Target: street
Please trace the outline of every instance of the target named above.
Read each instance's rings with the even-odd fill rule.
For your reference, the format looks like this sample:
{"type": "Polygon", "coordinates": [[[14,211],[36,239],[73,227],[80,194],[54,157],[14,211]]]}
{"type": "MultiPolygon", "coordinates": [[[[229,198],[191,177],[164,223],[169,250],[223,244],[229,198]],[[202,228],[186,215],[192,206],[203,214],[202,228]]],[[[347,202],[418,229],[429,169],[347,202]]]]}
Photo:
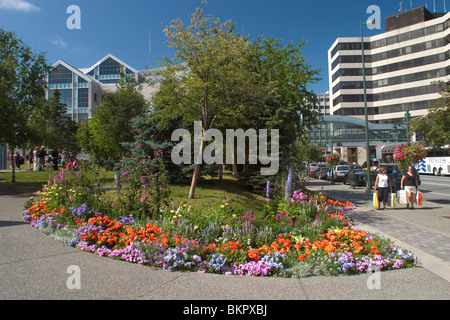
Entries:
{"type": "Polygon", "coordinates": [[[421,182],[421,186],[420,184],[419,190],[423,192],[423,197],[428,201],[437,203],[442,204],[450,205],[450,176],[437,176],[421,174],[420,176],[421,182]]]}

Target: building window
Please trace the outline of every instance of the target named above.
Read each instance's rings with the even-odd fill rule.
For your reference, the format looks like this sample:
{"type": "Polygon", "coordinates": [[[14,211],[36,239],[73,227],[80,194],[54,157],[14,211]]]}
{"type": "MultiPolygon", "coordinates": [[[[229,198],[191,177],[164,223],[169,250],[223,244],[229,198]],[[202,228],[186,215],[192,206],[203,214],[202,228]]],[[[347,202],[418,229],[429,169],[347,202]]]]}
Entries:
{"type": "Polygon", "coordinates": [[[61,65],[50,71],[49,76],[49,84],[65,84],[72,83],[72,72],[68,69],[61,65]]]}

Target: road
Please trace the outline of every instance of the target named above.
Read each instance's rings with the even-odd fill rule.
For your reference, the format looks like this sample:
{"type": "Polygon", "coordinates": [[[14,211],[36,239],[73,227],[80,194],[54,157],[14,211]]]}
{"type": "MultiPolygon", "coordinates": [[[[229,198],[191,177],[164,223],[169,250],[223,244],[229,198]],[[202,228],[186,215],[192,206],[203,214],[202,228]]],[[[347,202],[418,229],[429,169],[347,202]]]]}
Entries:
{"type": "Polygon", "coordinates": [[[423,196],[429,201],[445,205],[450,205],[450,176],[436,176],[420,174],[421,184],[419,190],[423,192],[423,196]]]}

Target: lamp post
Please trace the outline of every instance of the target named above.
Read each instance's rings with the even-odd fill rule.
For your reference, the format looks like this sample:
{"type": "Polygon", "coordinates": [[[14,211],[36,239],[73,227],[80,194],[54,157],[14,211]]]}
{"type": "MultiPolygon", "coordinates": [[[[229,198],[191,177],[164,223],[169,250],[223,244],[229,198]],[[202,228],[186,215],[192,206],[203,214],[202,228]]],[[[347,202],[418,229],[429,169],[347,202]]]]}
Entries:
{"type": "Polygon", "coordinates": [[[366,182],[367,180],[367,191],[371,191],[372,190],[371,186],[370,167],[370,158],[369,141],[368,118],[367,99],[366,90],[365,67],[364,47],[363,32],[363,25],[367,24],[367,22],[362,22],[360,23],[361,29],[361,40],[362,62],[363,84],[364,95],[364,99],[365,121],[365,126],[366,144],[367,172],[366,176],[367,176],[366,182]]]}
{"type": "MultiPolygon", "coordinates": [[[[331,174],[331,179],[330,184],[335,184],[334,173],[333,167],[330,168],[331,174]]],[[[330,137],[331,147],[331,154],[335,153],[333,151],[333,134],[332,132],[330,137]]]]}

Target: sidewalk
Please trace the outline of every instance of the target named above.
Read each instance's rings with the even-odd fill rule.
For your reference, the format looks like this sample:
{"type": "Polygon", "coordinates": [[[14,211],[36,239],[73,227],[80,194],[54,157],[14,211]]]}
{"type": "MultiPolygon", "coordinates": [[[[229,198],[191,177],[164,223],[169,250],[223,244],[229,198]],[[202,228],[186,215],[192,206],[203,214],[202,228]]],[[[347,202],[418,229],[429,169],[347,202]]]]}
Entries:
{"type": "Polygon", "coordinates": [[[311,190],[320,191],[330,197],[343,202],[350,201],[357,206],[356,210],[347,212],[346,215],[352,219],[355,227],[374,233],[379,234],[393,241],[400,246],[411,251],[419,257],[419,262],[423,267],[450,282],[450,206],[439,204],[424,200],[422,206],[416,206],[415,210],[406,209],[404,204],[399,204],[394,208],[388,207],[388,211],[375,209],[372,202],[373,192],[367,192],[365,187],[358,187],[352,188],[339,182],[332,185],[328,181],[313,179],[306,182],[306,187],[311,190]]]}
{"type": "MultiPolygon", "coordinates": [[[[444,279],[448,273],[448,258],[444,265],[438,257],[425,250],[416,252],[425,267],[381,272],[375,275],[379,281],[379,287],[371,286],[374,274],[363,274],[351,276],[297,278],[255,277],[245,277],[208,274],[175,272],[147,267],[86,253],[74,248],[65,246],[60,242],[31,227],[22,219],[23,205],[29,197],[4,195],[0,197],[0,299],[5,300],[41,299],[54,300],[94,300],[98,299],[125,300],[180,300],[169,311],[182,315],[181,307],[200,306],[205,304],[203,300],[214,301],[222,300],[245,304],[247,300],[394,300],[442,300],[450,298],[450,282],[444,279]],[[69,290],[68,285],[72,275],[71,266],[75,266],[79,269],[81,288],[69,290]],[[433,269],[432,261],[427,259],[429,254],[435,260],[437,268],[442,268],[443,275],[433,269]]],[[[368,207],[361,207],[353,214],[358,224],[364,222],[367,227],[379,227],[381,231],[391,235],[395,229],[416,228],[422,233],[444,238],[448,241],[448,235],[408,222],[392,212],[385,214],[374,212],[368,207]],[[392,228],[393,221],[398,226],[401,221],[405,226],[392,228]]],[[[348,200],[354,201],[361,206],[365,195],[356,189],[348,200]]],[[[280,303],[280,310],[268,310],[272,316],[277,312],[281,312],[292,305],[280,303]]],[[[309,187],[329,189],[311,180],[309,187]]],[[[345,195],[345,188],[336,188],[335,196],[345,195]]],[[[410,244],[398,234],[393,235],[410,244]]],[[[417,232],[410,232],[414,238],[417,232]]],[[[418,242],[410,243],[418,247],[418,242]]],[[[448,252],[443,252],[443,259],[448,252]]],[[[441,243],[437,250],[445,244],[441,243]]],[[[418,238],[424,237],[421,233],[418,238]]]]}

